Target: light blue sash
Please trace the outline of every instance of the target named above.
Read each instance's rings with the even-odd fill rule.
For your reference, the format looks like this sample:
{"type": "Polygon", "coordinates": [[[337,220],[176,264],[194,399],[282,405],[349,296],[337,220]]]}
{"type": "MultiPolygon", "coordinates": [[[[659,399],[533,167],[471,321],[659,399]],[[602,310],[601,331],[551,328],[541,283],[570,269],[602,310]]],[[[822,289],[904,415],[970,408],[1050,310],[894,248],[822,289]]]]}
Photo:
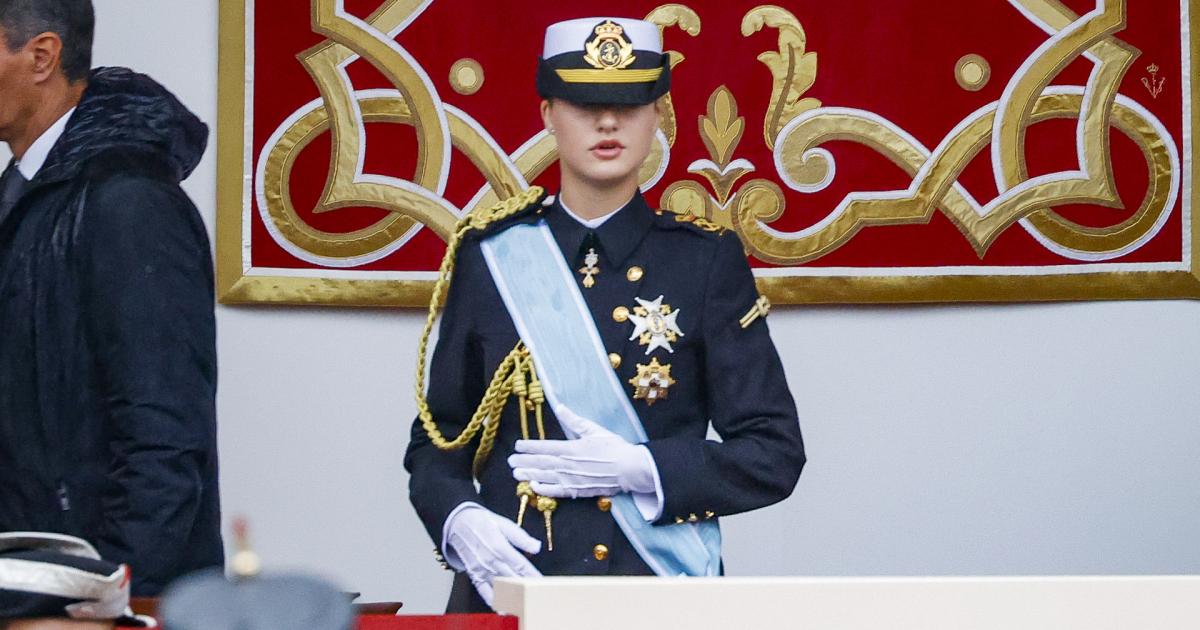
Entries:
{"type": "MultiPolygon", "coordinates": [[[[641,422],[613,369],[582,295],[548,227],[543,220],[535,225],[516,225],[484,240],[482,251],[496,285],[521,339],[530,351],[551,406],[563,404],[634,444],[648,441],[641,422]]],[[[629,494],[614,496],[612,512],[620,527],[645,562],[660,576],[716,576],[720,570],[720,529],[714,521],[655,526],[646,522],[629,494]]]]}

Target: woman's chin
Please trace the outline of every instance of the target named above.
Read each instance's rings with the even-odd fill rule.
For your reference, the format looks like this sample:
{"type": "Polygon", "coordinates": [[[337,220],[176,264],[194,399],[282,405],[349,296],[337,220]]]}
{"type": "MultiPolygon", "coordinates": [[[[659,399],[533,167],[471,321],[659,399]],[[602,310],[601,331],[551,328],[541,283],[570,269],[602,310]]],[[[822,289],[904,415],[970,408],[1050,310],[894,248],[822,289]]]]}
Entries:
{"type": "Polygon", "coordinates": [[[586,168],[581,170],[578,174],[580,178],[595,186],[600,187],[620,186],[632,179],[636,182],[640,169],[626,164],[606,163],[590,165],[586,168]]]}

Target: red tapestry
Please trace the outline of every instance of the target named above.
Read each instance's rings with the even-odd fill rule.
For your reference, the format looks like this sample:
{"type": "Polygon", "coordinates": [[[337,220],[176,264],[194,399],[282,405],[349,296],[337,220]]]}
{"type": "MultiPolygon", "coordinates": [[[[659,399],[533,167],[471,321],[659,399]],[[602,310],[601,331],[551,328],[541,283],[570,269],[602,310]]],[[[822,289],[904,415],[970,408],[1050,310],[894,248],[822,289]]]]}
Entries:
{"type": "Polygon", "coordinates": [[[1105,299],[1200,296],[1200,256],[1192,246],[1200,225],[1193,215],[1192,81],[1196,49],[1193,0],[1043,0],[782,2],[772,6],[729,0],[671,4],[634,0],[548,3],[505,0],[222,0],[218,268],[222,301],[425,306],[449,235],[460,218],[534,184],[556,189],[555,140],[543,131],[533,81],[545,27],[552,22],[600,13],[649,19],[663,27],[665,48],[672,51],[673,79],[656,148],[642,171],[643,188],[651,205],[703,217],[740,235],[763,292],[776,303],[1105,299]]]}

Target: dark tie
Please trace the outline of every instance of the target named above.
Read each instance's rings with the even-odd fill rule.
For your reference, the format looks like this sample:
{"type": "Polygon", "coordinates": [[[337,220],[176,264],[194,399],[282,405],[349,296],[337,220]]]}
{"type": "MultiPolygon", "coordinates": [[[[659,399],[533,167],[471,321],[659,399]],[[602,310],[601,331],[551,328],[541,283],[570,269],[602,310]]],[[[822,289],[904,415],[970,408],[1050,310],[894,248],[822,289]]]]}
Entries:
{"type": "Polygon", "coordinates": [[[19,200],[28,183],[18,169],[15,160],[10,162],[0,179],[0,225],[6,220],[10,212],[19,200]]]}

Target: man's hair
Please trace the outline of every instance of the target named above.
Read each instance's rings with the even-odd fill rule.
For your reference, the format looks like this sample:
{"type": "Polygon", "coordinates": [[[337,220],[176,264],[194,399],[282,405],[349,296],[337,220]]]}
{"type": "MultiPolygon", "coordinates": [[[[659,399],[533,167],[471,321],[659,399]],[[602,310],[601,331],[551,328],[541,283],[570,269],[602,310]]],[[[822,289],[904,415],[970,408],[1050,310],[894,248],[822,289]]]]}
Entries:
{"type": "Polygon", "coordinates": [[[10,52],[16,52],[36,36],[48,32],[55,33],[62,41],[61,68],[68,80],[73,83],[86,78],[90,72],[95,22],[92,0],[0,0],[0,24],[10,52]]]}

